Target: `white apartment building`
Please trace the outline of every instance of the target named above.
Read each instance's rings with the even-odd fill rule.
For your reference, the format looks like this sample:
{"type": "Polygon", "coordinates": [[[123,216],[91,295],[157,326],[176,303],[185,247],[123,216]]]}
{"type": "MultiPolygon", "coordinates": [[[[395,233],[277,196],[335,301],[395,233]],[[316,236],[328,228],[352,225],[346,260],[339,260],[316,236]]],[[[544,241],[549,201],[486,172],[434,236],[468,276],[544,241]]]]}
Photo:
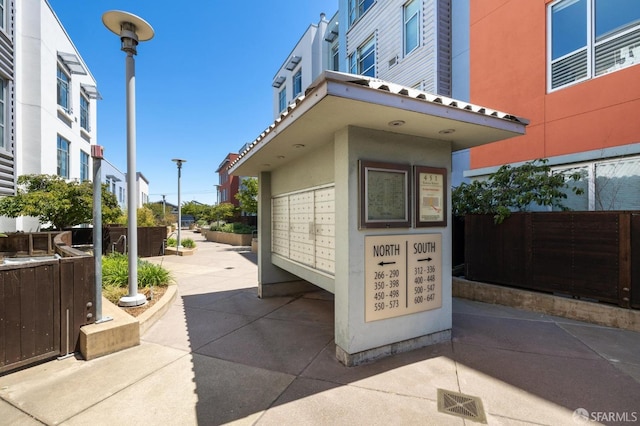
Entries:
{"type": "MultiPolygon", "coordinates": [[[[295,98],[301,94],[323,70],[338,71],[368,76],[437,94],[453,97],[465,101],[469,100],[469,0],[388,0],[384,1],[366,0],[339,0],[339,11],[327,22],[323,13],[320,22],[309,27],[273,78],[273,114],[276,119],[295,98]]],[[[468,167],[469,159],[468,149],[453,153],[452,185],[457,186],[464,178],[461,172],[468,167]]]]}
{"type": "Polygon", "coordinates": [[[137,208],[142,208],[144,204],[149,204],[149,182],[145,176],[142,173],[138,172],[136,174],[137,208]]]}
{"type": "MultiPolygon", "coordinates": [[[[91,145],[97,144],[97,101],[100,97],[96,81],[64,27],[47,0],[0,0],[0,121],[0,196],[9,196],[15,194],[17,177],[26,174],[42,174],[57,175],[70,180],[93,180],[93,161],[91,157],[91,145]]],[[[126,175],[106,160],[102,161],[101,180],[116,197],[122,209],[126,209],[126,175]]],[[[0,217],[0,232],[25,231],[37,231],[41,225],[36,218],[22,217],[15,219],[0,217]]],[[[138,206],[148,201],[149,183],[143,174],[137,173],[138,206]]]]}
{"type": "MultiPolygon", "coordinates": [[[[295,99],[326,69],[334,70],[330,61],[332,48],[337,45],[338,26],[337,15],[330,21],[326,21],[326,15],[321,12],[319,23],[310,25],[307,29],[275,75],[272,82],[273,92],[273,117],[279,116],[287,107],[295,99]]],[[[335,50],[335,57],[337,60],[337,50],[335,50]]]]}
{"type": "Polygon", "coordinates": [[[338,71],[373,77],[436,94],[452,96],[452,0],[389,0],[385,1],[363,0],[339,0],[339,11],[329,20],[321,13],[319,24],[310,25],[273,78],[273,105],[274,117],[278,116],[325,70],[338,71]]]}
{"type": "MultiPolygon", "coordinates": [[[[0,0],[0,108],[3,108],[0,121],[0,195],[14,195],[17,176],[25,174],[45,174],[58,175],[68,179],[91,180],[92,176],[91,145],[96,143],[96,116],[98,93],[95,80],[67,33],[46,0],[0,0]]],[[[0,231],[35,231],[40,227],[36,218],[20,218],[14,219],[0,218],[0,231]]]]}
{"type": "Polygon", "coordinates": [[[340,20],[340,51],[344,66],[339,70],[354,74],[365,75],[436,94],[451,96],[451,0],[389,0],[385,1],[363,0],[339,0],[340,20]]]}
{"type": "Polygon", "coordinates": [[[109,191],[115,195],[120,207],[123,211],[126,209],[126,187],[127,185],[126,174],[121,171],[106,159],[103,159],[101,165],[101,181],[106,184],[109,191]]]}

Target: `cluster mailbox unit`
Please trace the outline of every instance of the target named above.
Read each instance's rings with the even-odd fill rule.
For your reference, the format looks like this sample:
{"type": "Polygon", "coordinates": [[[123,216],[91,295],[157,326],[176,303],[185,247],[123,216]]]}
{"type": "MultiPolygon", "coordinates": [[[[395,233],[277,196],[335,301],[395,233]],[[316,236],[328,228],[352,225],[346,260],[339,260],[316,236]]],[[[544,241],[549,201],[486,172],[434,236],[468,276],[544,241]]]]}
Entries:
{"type": "Polygon", "coordinates": [[[451,272],[450,188],[447,184],[450,173],[452,152],[524,134],[527,121],[509,114],[365,77],[327,71],[232,163],[229,173],[246,176],[257,176],[259,181],[259,220],[258,277],[260,297],[291,294],[319,287],[334,294],[336,357],[346,365],[356,365],[367,360],[451,339],[452,317],[451,272]]]}

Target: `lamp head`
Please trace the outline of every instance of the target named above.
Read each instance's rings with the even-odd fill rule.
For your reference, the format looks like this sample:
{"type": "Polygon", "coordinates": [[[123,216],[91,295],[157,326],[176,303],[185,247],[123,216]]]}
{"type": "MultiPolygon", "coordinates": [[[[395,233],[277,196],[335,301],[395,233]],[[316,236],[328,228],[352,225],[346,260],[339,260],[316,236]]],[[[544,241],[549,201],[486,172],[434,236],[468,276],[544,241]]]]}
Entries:
{"type": "Polygon", "coordinates": [[[175,158],[170,161],[176,162],[179,169],[181,168],[182,164],[183,162],[184,164],[187,160],[176,158],[175,158]]]}
{"type": "Polygon", "coordinates": [[[137,54],[137,46],[140,41],[147,41],[154,37],[154,30],[146,21],[139,17],[128,12],[113,10],[104,13],[102,17],[103,24],[112,32],[120,36],[122,44],[121,49],[130,54],[137,54]]]}

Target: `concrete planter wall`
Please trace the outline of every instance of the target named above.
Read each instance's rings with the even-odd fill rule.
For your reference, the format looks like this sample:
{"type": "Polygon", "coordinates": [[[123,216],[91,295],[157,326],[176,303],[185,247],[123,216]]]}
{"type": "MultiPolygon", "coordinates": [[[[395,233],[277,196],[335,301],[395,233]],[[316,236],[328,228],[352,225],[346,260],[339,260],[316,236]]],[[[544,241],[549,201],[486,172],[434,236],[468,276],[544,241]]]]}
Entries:
{"type": "Polygon", "coordinates": [[[215,231],[206,230],[204,234],[207,241],[215,242],[237,246],[250,246],[252,242],[252,234],[239,234],[215,231]]]}

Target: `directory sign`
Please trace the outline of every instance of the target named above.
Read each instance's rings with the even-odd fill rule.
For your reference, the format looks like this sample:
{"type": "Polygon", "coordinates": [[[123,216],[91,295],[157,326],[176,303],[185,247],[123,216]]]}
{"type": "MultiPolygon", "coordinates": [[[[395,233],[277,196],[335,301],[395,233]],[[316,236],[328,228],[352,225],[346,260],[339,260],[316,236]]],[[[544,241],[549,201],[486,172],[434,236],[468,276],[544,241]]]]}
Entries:
{"type": "Polygon", "coordinates": [[[438,308],[442,307],[442,234],[425,234],[365,236],[365,321],[367,322],[391,318],[438,308]]]}

